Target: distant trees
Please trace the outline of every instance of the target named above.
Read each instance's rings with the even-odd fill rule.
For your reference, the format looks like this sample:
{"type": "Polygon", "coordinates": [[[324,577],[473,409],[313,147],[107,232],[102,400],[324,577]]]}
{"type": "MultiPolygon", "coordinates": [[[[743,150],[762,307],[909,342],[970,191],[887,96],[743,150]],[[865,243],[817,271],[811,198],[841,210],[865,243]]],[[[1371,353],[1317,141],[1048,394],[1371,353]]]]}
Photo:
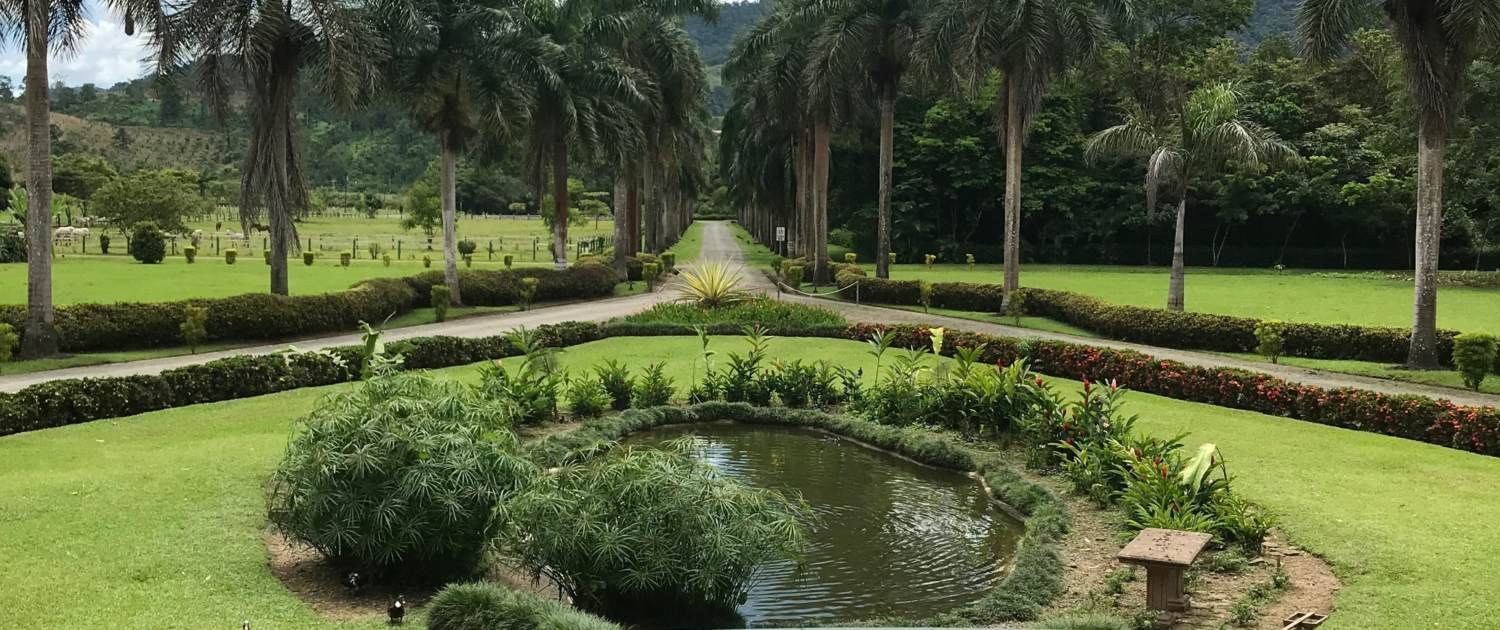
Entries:
{"type": "Polygon", "coordinates": [[[93,215],[109,220],[111,224],[123,229],[141,222],[150,222],[167,231],[185,231],[184,218],[200,210],[203,202],[197,191],[196,176],[182,171],[170,170],[147,170],[116,179],[103,186],[94,194],[92,206],[93,215]]]}

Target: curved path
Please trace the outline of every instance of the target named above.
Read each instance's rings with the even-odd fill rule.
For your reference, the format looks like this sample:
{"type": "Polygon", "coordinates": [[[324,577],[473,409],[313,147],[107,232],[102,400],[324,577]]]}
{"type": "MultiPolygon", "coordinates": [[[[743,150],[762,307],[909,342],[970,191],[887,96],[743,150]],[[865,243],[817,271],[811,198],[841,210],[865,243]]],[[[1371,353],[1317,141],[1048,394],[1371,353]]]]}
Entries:
{"type": "MultiPolygon", "coordinates": [[[[1500,396],[1426,385],[1249,361],[1213,353],[1165,348],[1030,329],[826,299],[780,294],[780,299],[824,307],[842,313],[852,321],[941,326],[1007,337],[1054,340],[1137,351],[1156,357],[1204,367],[1222,366],[1269,374],[1288,381],[1327,388],[1351,387],[1392,394],[1414,394],[1450,400],[1461,405],[1500,406],[1500,396]]],[[[533,311],[483,316],[390,330],[385,333],[386,340],[438,335],[465,337],[481,337],[500,334],[519,327],[574,321],[603,321],[637,312],[673,298],[670,291],[539,308],[533,311]]],[[[155,374],[166,370],[244,354],[267,354],[283,350],[292,345],[308,350],[357,344],[360,335],[353,333],[275,343],[201,354],[73,368],[0,377],[0,391],[13,392],[31,385],[62,379],[155,374]]],[[[705,221],[700,260],[721,261],[739,265],[739,273],[753,289],[777,296],[777,289],[760,271],[743,267],[744,255],[727,223],[720,221],[705,221]]]]}

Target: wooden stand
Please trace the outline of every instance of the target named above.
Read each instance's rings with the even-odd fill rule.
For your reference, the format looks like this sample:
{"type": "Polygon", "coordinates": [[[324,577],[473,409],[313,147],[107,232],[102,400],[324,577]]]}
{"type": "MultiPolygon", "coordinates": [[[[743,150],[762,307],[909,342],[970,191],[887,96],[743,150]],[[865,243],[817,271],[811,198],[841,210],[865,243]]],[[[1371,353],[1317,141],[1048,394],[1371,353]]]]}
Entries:
{"type": "Polygon", "coordinates": [[[1149,609],[1172,612],[1182,612],[1188,610],[1188,601],[1185,591],[1184,570],[1190,566],[1212,539],[1209,534],[1158,529],[1145,529],[1116,556],[1122,562],[1145,567],[1147,571],[1147,605],[1149,609]]]}

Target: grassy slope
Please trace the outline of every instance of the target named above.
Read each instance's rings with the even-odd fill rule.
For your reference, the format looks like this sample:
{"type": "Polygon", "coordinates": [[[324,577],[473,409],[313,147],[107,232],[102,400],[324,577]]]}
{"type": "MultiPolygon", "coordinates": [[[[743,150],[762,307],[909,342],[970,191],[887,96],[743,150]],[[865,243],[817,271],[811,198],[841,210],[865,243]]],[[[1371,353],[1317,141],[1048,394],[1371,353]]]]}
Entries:
{"type": "MultiPolygon", "coordinates": [[[[318,620],[264,570],[262,484],[284,448],[290,422],[329,388],[178,409],[0,439],[0,517],[8,534],[0,540],[0,586],[8,595],[7,620],[26,628],[118,627],[165,628],[232,627],[248,616],[258,627],[293,628],[378,627],[378,623],[338,623],[318,620]]],[[[1500,504],[1490,495],[1500,484],[1500,460],[1396,439],[1145,395],[1130,395],[1127,409],[1143,416],[1140,427],[1160,435],[1192,430],[1192,440],[1214,441],[1224,450],[1244,492],[1282,515],[1283,524],[1296,540],[1329,557],[1347,583],[1329,629],[1488,628],[1500,587],[1482,550],[1500,548],[1500,504]]],[[[695,368],[696,340],[691,338],[611,339],[564,352],[563,365],[581,369],[612,357],[634,367],[662,360],[681,386],[695,368]]],[[[771,352],[780,359],[824,359],[851,366],[872,367],[863,344],[843,341],[797,342],[772,341],[771,352]]],[[[740,339],[717,339],[713,347],[719,356],[746,348],[740,339]]],[[[473,379],[472,367],[442,371],[455,378],[473,379]]]]}
{"type": "MultiPolygon", "coordinates": [[[[1186,305],[1189,310],[1296,322],[1327,323],[1410,327],[1412,288],[1409,282],[1359,275],[1328,276],[1306,273],[1190,268],[1186,280],[1186,305]]],[[[1033,265],[1022,268],[1021,286],[1075,291],[1115,303],[1158,308],[1165,304],[1169,270],[1162,268],[1142,268],[1033,265]]],[[[1500,332],[1500,315],[1493,307],[1500,295],[1500,291],[1447,286],[1440,289],[1439,323],[1444,328],[1500,332]]],[[[897,265],[892,273],[895,279],[922,279],[935,282],[1000,283],[1002,275],[999,265],[978,265],[972,272],[962,265],[939,265],[930,271],[921,265],[897,265]]]]}
{"type": "Polygon", "coordinates": [[[703,226],[700,222],[693,222],[687,229],[677,243],[667,250],[676,253],[676,263],[683,264],[696,261],[700,255],[702,246],[703,226]]]}
{"type": "Polygon", "coordinates": [[[756,271],[764,272],[770,270],[771,263],[777,256],[770,249],[754,240],[745,228],[736,222],[730,222],[729,226],[744,256],[746,266],[756,271]]]}

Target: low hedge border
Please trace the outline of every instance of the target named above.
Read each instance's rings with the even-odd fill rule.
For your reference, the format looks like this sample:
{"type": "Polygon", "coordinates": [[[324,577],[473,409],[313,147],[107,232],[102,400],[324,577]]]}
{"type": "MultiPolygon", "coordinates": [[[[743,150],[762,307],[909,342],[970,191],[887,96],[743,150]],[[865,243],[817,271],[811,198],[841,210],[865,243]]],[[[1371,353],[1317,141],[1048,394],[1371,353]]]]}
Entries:
{"type": "MultiPolygon", "coordinates": [[[[403,278],[381,278],[362,281],[346,291],[319,295],[297,296],[250,294],[221,298],[155,303],[79,304],[58,307],[54,318],[64,352],[100,351],[169,346],[182,343],[180,328],[187,306],[207,307],[209,316],[206,326],[209,340],[266,340],[354,330],[360,321],[377,322],[429,304],[432,285],[443,283],[442,271],[434,271],[403,278]]],[[[522,278],[538,278],[535,301],[579,299],[611,296],[619,279],[616,272],[602,265],[578,265],[562,271],[543,269],[460,271],[464,303],[471,306],[505,306],[518,304],[522,278]]],[[[9,323],[24,331],[25,305],[0,305],[0,323],[9,323]]]]}
{"type": "MultiPolygon", "coordinates": [[[[1077,293],[1042,289],[1019,289],[1024,313],[1065,323],[1111,339],[1163,347],[1228,352],[1253,352],[1258,344],[1253,332],[1260,320],[1253,318],[1120,305],[1077,293]]],[[[1329,324],[1284,323],[1285,355],[1308,358],[1397,363],[1405,362],[1409,346],[1409,329],[1329,324]]],[[[1002,285],[971,283],[934,283],[930,285],[930,307],[992,313],[1001,312],[1002,285]]],[[[859,281],[860,300],[874,303],[909,306],[921,305],[920,281],[892,281],[852,274],[842,276],[841,287],[859,281]]],[[[1451,358],[1454,338],[1459,332],[1439,330],[1439,353],[1446,365],[1451,358]]],[[[1500,360],[1494,370],[1500,373],[1500,360]]]]}
{"type": "MultiPolygon", "coordinates": [[[[950,330],[944,351],[986,344],[981,361],[1007,363],[1023,357],[1040,373],[1072,379],[1115,380],[1121,387],[1177,399],[1298,419],[1343,428],[1378,433],[1489,455],[1500,455],[1500,411],[1492,407],[1471,407],[1417,395],[1393,395],[1350,388],[1332,389],[1303,385],[1245,370],[1192,366],[1139,353],[1056,341],[1030,341],[950,330]]],[[[0,435],[132,415],[166,408],[261,395],[303,387],[327,385],[357,379],[359,354],[355,348],[339,348],[328,353],[343,360],[315,354],[236,357],[168,371],[159,375],[52,381],[0,396],[0,435]]],[[[405,355],[408,368],[430,370],[515,355],[515,350],[504,336],[480,338],[428,337],[393,342],[388,348],[405,355]]],[[[653,324],[605,324],[570,322],[539,327],[536,333],[545,345],[566,347],[612,337],[691,335],[687,327],[653,324]]],[[[876,330],[896,330],[900,345],[911,348],[931,347],[927,332],[923,327],[857,324],[846,327],[771,330],[775,335],[865,340],[876,330]]],[[[725,325],[709,327],[712,334],[739,335],[742,327],[725,325]]]]}
{"type": "Polygon", "coordinates": [[[627,410],[616,415],[591,421],[570,431],[549,436],[528,446],[528,455],[541,466],[560,466],[600,446],[638,432],[662,426],[727,421],[746,424],[801,427],[821,430],[904,456],[920,463],[982,476],[991,497],[1025,516],[1025,530],[1018,543],[1012,570],[993,590],[974,603],[928,619],[880,619],[879,626],[929,627],[986,625],[1036,619],[1044,608],[1064,592],[1063,567],[1057,546],[1068,531],[1071,519],[1067,506],[1047,489],[1031,482],[997,453],[975,450],[951,438],[924,429],[887,426],[849,417],[808,410],[756,407],[741,403],[712,402],[686,407],[663,407],[627,410]]]}

